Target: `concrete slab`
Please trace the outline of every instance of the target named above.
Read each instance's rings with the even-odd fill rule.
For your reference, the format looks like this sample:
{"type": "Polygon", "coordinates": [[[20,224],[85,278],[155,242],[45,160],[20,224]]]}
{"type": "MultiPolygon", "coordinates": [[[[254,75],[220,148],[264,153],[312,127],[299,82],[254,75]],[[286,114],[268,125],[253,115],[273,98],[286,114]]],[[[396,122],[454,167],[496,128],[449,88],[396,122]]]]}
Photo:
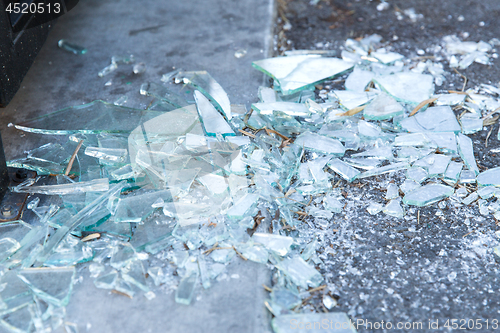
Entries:
{"type": "MultiPolygon", "coordinates": [[[[28,134],[6,127],[9,122],[16,123],[66,107],[90,102],[97,99],[113,102],[122,95],[128,95],[127,106],[144,108],[152,99],[139,94],[139,86],[146,81],[159,82],[162,75],[175,67],[187,70],[207,70],[226,90],[232,103],[249,104],[257,100],[256,93],[265,78],[251,67],[251,61],[268,57],[272,39],[271,31],[274,5],[272,0],[233,1],[201,0],[180,1],[126,0],[107,2],[88,0],[82,2],[68,14],[60,18],[23,82],[20,90],[7,108],[0,110],[0,123],[7,160],[21,156],[23,151],[60,138],[28,134]],[[112,55],[134,54],[137,61],[146,63],[147,69],[143,75],[133,75],[131,65],[123,65],[115,72],[103,78],[97,76],[97,72],[109,64],[112,55]],[[86,47],[87,54],[79,56],[68,53],[57,47],[57,41],[62,38],[86,47]],[[244,49],[248,52],[244,58],[236,58],[234,54],[237,49],[244,49]],[[111,79],[112,86],[104,86],[111,79]]],[[[269,283],[269,273],[264,266],[234,258],[227,275],[238,274],[239,278],[216,283],[209,290],[197,291],[198,298],[189,307],[175,304],[173,294],[157,293],[157,297],[150,302],[141,296],[132,300],[94,287],[86,265],[79,266],[79,274],[85,278],[76,285],[67,312],[67,320],[77,323],[81,332],[266,332],[270,330],[268,313],[264,309],[265,296],[261,283],[269,283]]]]}

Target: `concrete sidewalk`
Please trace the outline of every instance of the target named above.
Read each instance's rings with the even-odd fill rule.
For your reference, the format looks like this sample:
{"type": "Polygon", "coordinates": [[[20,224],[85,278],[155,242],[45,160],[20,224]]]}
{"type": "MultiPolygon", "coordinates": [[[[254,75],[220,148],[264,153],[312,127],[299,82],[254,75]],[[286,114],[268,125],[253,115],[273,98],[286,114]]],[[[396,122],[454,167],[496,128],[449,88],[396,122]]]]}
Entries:
{"type": "MultiPolygon", "coordinates": [[[[204,0],[178,1],[126,0],[105,2],[97,0],[85,0],[58,21],[15,97],[7,108],[1,110],[1,129],[7,160],[21,156],[24,151],[59,138],[22,133],[12,128],[7,128],[8,123],[18,123],[69,106],[78,105],[99,99],[112,102],[124,95],[128,96],[127,107],[145,108],[152,99],[139,94],[139,88],[143,82],[160,82],[161,76],[175,68],[190,70],[206,70],[224,87],[232,103],[249,104],[256,101],[258,86],[263,84],[263,75],[251,67],[251,62],[269,56],[272,45],[272,28],[274,5],[273,0],[231,1],[204,0]],[[110,63],[111,56],[133,54],[137,62],[144,62],[148,69],[141,75],[133,75],[130,65],[121,65],[118,70],[100,79],[97,73],[110,63]],[[57,40],[64,39],[89,49],[85,55],[74,55],[57,48],[57,40]],[[235,58],[234,52],[244,48],[248,53],[242,58],[235,58]],[[112,85],[104,86],[111,79],[112,85]]],[[[270,332],[270,317],[264,307],[265,294],[261,285],[269,282],[269,273],[265,266],[237,259],[228,268],[228,277],[236,273],[239,277],[217,282],[208,290],[197,289],[194,302],[189,306],[175,304],[173,293],[167,294],[156,293],[156,298],[150,301],[141,296],[131,299],[95,287],[88,273],[88,265],[78,265],[78,276],[83,276],[82,282],[76,284],[68,307],[66,320],[77,323],[81,332],[270,332]]]]}

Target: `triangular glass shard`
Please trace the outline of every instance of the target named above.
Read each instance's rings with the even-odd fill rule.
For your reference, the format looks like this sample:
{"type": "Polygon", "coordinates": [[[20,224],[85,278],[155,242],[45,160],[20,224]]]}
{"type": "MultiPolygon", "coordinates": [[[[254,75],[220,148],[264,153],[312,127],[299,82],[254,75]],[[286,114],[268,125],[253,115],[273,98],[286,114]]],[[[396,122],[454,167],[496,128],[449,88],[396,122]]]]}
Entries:
{"type": "Polygon", "coordinates": [[[389,201],[382,211],[387,215],[398,218],[402,218],[403,217],[405,212],[404,211],[403,207],[401,205],[401,200],[402,199],[398,198],[389,201]]]}
{"type": "Polygon", "coordinates": [[[253,67],[272,77],[277,82],[282,93],[286,95],[294,93],[314,85],[326,79],[331,78],[344,73],[352,68],[353,64],[349,63],[337,58],[322,57],[311,55],[294,56],[271,58],[256,61],[252,63],[253,67]]]}
{"type": "Polygon", "coordinates": [[[14,126],[18,129],[23,131],[43,134],[64,135],[79,133],[91,134],[93,133],[97,134],[101,132],[116,133],[127,133],[136,128],[138,124],[163,114],[163,112],[134,109],[115,105],[98,100],[88,104],[70,107],[59,110],[22,123],[14,126]],[[81,121],[82,117],[85,117],[86,121],[81,121]]]}
{"type": "Polygon", "coordinates": [[[403,102],[417,104],[429,98],[434,92],[434,80],[433,76],[426,74],[422,74],[410,72],[402,72],[389,75],[385,75],[374,78],[374,82],[382,87],[383,90],[398,100],[403,102]]]}
{"type": "Polygon", "coordinates": [[[227,94],[221,86],[208,72],[204,71],[192,71],[190,72],[181,72],[176,75],[176,80],[181,78],[183,82],[190,84],[200,91],[207,98],[212,100],[223,114],[228,121],[232,119],[230,102],[227,94]]]}
{"type": "Polygon", "coordinates": [[[234,131],[231,128],[224,118],[215,108],[205,96],[197,90],[194,92],[194,96],[196,103],[197,109],[204,129],[208,136],[216,136],[219,132],[222,136],[235,135],[234,131]]]}
{"type": "Polygon", "coordinates": [[[367,107],[363,110],[364,118],[370,120],[381,120],[390,119],[396,116],[404,114],[404,109],[402,105],[398,103],[395,99],[384,93],[380,93],[378,96],[373,99],[367,107]]]}
{"type": "Polygon", "coordinates": [[[75,273],[75,267],[61,267],[59,268],[33,268],[21,270],[18,275],[23,282],[25,282],[35,295],[52,304],[58,307],[67,305],[72,291],[75,273]]]}
{"type": "Polygon", "coordinates": [[[427,184],[429,185],[422,186],[404,195],[403,201],[405,204],[419,206],[426,206],[439,201],[443,199],[448,197],[454,193],[454,189],[449,186],[438,184],[427,184]]]}

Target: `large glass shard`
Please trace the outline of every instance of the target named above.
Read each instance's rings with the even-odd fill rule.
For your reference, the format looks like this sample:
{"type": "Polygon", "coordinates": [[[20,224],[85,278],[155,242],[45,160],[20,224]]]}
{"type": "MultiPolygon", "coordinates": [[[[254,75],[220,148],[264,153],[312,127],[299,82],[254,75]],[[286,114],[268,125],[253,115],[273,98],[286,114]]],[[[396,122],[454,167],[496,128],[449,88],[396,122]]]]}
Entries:
{"type": "Polygon", "coordinates": [[[185,99],[184,99],[171,91],[165,86],[154,83],[145,83],[141,85],[140,91],[141,95],[153,96],[153,97],[157,98],[163,102],[171,105],[176,108],[181,108],[189,105],[188,104],[185,99]]]}
{"type": "Polygon", "coordinates": [[[67,165],[63,165],[56,163],[44,161],[34,159],[30,159],[22,158],[24,159],[19,159],[7,161],[7,166],[15,168],[22,168],[30,170],[36,171],[38,175],[61,174],[65,172],[67,165]]]}
{"type": "Polygon", "coordinates": [[[306,289],[309,287],[317,287],[323,282],[323,278],[319,272],[313,267],[306,262],[299,256],[292,256],[294,257],[287,258],[280,262],[276,264],[276,267],[282,271],[294,284],[302,288],[306,289]]]}
{"type": "Polygon", "coordinates": [[[408,72],[402,72],[389,75],[385,75],[374,78],[374,82],[382,87],[383,90],[397,99],[403,102],[417,104],[429,98],[434,92],[434,79],[431,75],[408,72]]]}
{"type": "Polygon", "coordinates": [[[404,109],[402,105],[398,103],[395,99],[384,93],[381,93],[371,101],[369,105],[363,110],[363,112],[365,119],[374,120],[381,120],[390,119],[396,116],[404,114],[404,109]]]}
{"type": "Polygon", "coordinates": [[[413,180],[418,183],[420,183],[426,179],[428,178],[428,173],[424,168],[418,167],[413,167],[406,170],[406,177],[409,179],[413,180]]]}
{"type": "Polygon", "coordinates": [[[460,117],[460,122],[462,129],[462,133],[465,134],[472,134],[481,131],[483,128],[483,120],[481,119],[481,115],[476,113],[467,113],[460,117]]]}
{"type": "Polygon", "coordinates": [[[378,92],[374,91],[363,92],[345,91],[339,90],[341,91],[334,91],[334,93],[337,97],[339,99],[340,103],[345,109],[349,110],[359,106],[367,103],[378,95],[378,92]]]}
{"type": "Polygon", "coordinates": [[[83,223],[86,217],[91,214],[96,210],[106,205],[110,197],[116,196],[121,191],[125,184],[123,182],[115,185],[107,192],[103,194],[90,203],[70,219],[53,234],[49,238],[45,244],[43,250],[40,254],[37,260],[40,262],[44,262],[49,256],[53,250],[63,239],[66,235],[76,229],[79,225],[83,223]]]}
{"type": "Polygon", "coordinates": [[[405,204],[419,206],[426,206],[432,204],[441,200],[448,197],[454,193],[454,188],[449,186],[438,184],[429,184],[420,187],[404,195],[403,201],[405,204]]]}
{"type": "Polygon", "coordinates": [[[85,182],[78,182],[67,184],[28,186],[19,186],[13,187],[10,189],[14,192],[23,193],[32,193],[50,195],[62,195],[79,193],[83,193],[91,191],[96,192],[101,192],[109,190],[109,181],[106,177],[102,179],[98,179],[85,182]]]}
{"type": "Polygon", "coordinates": [[[314,85],[326,79],[331,78],[344,73],[352,68],[353,64],[349,63],[337,58],[330,58],[311,55],[300,55],[296,56],[292,56],[272,58],[265,59],[253,62],[252,65],[257,69],[272,77],[276,82],[281,92],[286,95],[294,93],[314,85]]]}
{"type": "Polygon", "coordinates": [[[452,110],[449,106],[428,107],[425,111],[420,111],[412,117],[405,118],[398,123],[403,129],[409,132],[453,132],[457,133],[461,131],[461,128],[452,110]]]}
{"type": "Polygon", "coordinates": [[[477,181],[478,185],[483,186],[493,186],[500,187],[500,167],[495,167],[497,168],[492,168],[483,172],[478,175],[477,176],[477,181]]]}
{"type": "Polygon", "coordinates": [[[59,144],[49,143],[29,151],[27,157],[30,159],[34,159],[47,162],[52,162],[58,164],[62,164],[66,162],[70,159],[70,154],[59,144]]]}
{"type": "Polygon", "coordinates": [[[67,305],[72,291],[75,273],[75,267],[61,267],[59,268],[33,268],[21,270],[18,275],[21,280],[26,283],[35,295],[48,302],[58,307],[67,305]]]}
{"type": "Polygon", "coordinates": [[[437,154],[431,154],[417,161],[412,165],[415,167],[421,167],[427,170],[428,174],[428,177],[442,176],[446,171],[448,165],[451,160],[451,157],[447,155],[437,154]]]}
{"type": "Polygon", "coordinates": [[[215,102],[217,107],[224,115],[227,120],[231,120],[232,117],[231,112],[231,107],[229,99],[227,94],[217,81],[211,77],[211,75],[205,71],[193,71],[191,72],[181,72],[176,75],[176,80],[181,78],[183,82],[189,84],[193,86],[201,92],[206,98],[210,99],[215,102]]]}
{"type": "Polygon", "coordinates": [[[101,132],[116,133],[127,133],[132,131],[140,123],[146,121],[164,113],[163,112],[135,109],[115,105],[98,100],[88,104],[70,107],[41,116],[27,121],[15,126],[17,129],[34,133],[58,135],[65,135],[78,133],[97,134],[101,132]],[[87,121],[81,122],[82,116],[87,121]]]}
{"type": "Polygon", "coordinates": [[[251,211],[256,205],[259,198],[259,194],[248,193],[234,204],[227,212],[227,216],[232,219],[240,219],[248,215],[251,211]]]}
{"type": "Polygon", "coordinates": [[[370,83],[373,78],[375,74],[373,72],[364,70],[357,66],[355,66],[352,73],[348,76],[345,82],[345,89],[358,92],[364,92],[366,87],[370,83]]]}
{"type": "Polygon", "coordinates": [[[254,233],[252,237],[253,241],[260,244],[264,245],[267,249],[275,252],[281,256],[285,256],[290,250],[290,246],[291,246],[293,242],[293,238],[289,237],[271,234],[258,233],[254,233]]]}
{"type": "Polygon", "coordinates": [[[357,333],[356,327],[352,321],[349,318],[346,313],[340,312],[333,312],[329,313],[315,313],[293,314],[279,315],[273,318],[271,324],[275,333],[289,333],[324,332],[347,333],[357,333]]]}
{"type": "Polygon", "coordinates": [[[168,202],[172,200],[170,191],[163,190],[161,191],[155,191],[133,195],[125,196],[119,199],[114,216],[114,222],[134,222],[139,223],[149,216],[155,209],[152,205],[160,198],[165,202],[168,202]]]}
{"type": "Polygon", "coordinates": [[[397,171],[407,169],[410,165],[406,162],[402,162],[398,163],[395,163],[387,165],[382,167],[374,168],[364,172],[359,175],[358,174],[358,178],[364,178],[387,173],[391,173],[397,171]]]}
{"type": "Polygon", "coordinates": [[[198,270],[193,270],[183,277],[178,286],[175,295],[175,302],[182,304],[189,305],[191,302],[197,282],[198,278],[198,270]]]}
{"type": "Polygon", "coordinates": [[[470,138],[466,136],[461,133],[457,134],[457,142],[459,150],[460,155],[466,166],[477,175],[479,174],[479,170],[475,160],[472,141],[470,138]]]}
{"type": "Polygon", "coordinates": [[[235,135],[234,131],[230,127],[223,117],[203,94],[197,90],[194,92],[194,96],[196,103],[197,109],[204,129],[207,135],[211,136],[215,136],[219,133],[225,136],[231,135],[235,135]]]}
{"type": "Polygon", "coordinates": [[[329,154],[336,156],[343,156],[345,152],[345,148],[340,141],[321,135],[309,132],[306,132],[297,137],[294,143],[299,146],[315,151],[322,153],[329,154]]]}
{"type": "Polygon", "coordinates": [[[273,111],[280,111],[290,116],[300,116],[302,117],[309,116],[311,112],[309,110],[306,105],[301,103],[281,102],[274,102],[272,103],[256,103],[252,104],[252,109],[257,110],[260,114],[267,115],[273,114],[273,111]]]}
{"type": "Polygon", "coordinates": [[[336,158],[327,163],[328,167],[334,171],[338,174],[344,179],[350,182],[352,182],[360,173],[358,170],[352,167],[348,164],[344,162],[337,158],[336,158]]]}

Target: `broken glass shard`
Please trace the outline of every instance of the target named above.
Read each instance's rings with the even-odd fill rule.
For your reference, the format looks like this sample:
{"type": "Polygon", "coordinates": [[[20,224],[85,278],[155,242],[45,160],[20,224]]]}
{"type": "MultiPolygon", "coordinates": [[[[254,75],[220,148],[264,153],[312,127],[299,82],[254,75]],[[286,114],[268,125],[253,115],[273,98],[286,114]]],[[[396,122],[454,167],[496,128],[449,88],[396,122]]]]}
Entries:
{"type": "Polygon", "coordinates": [[[118,67],[118,65],[117,64],[112,62],[112,63],[104,68],[100,71],[99,70],[98,75],[99,77],[103,77],[115,71],[118,67]]]}
{"type": "Polygon", "coordinates": [[[91,191],[100,192],[109,190],[109,182],[107,178],[102,179],[98,179],[86,182],[82,182],[67,184],[50,185],[28,186],[24,187],[16,186],[11,188],[12,192],[25,193],[33,193],[49,195],[61,195],[79,193],[83,193],[91,191]]]}
{"type": "Polygon", "coordinates": [[[455,184],[458,180],[463,167],[463,164],[459,162],[450,161],[449,165],[448,166],[444,175],[444,180],[453,183],[451,184],[455,184]]]}
{"type": "Polygon", "coordinates": [[[117,163],[122,163],[126,162],[126,158],[128,154],[127,149],[106,148],[94,147],[87,147],[85,150],[85,155],[105,160],[117,163]]]}
{"type": "Polygon", "coordinates": [[[380,49],[378,50],[370,53],[370,57],[371,56],[375,58],[381,62],[385,64],[390,64],[396,61],[404,59],[404,56],[398,53],[394,52],[388,52],[384,50],[386,49],[380,49]]]}
{"type": "Polygon", "coordinates": [[[366,121],[360,120],[358,123],[358,133],[359,133],[361,137],[375,138],[380,136],[382,131],[380,127],[372,123],[366,121]]]}
{"type": "Polygon", "coordinates": [[[438,184],[429,184],[420,187],[404,195],[403,201],[405,204],[419,206],[426,206],[432,204],[448,197],[454,193],[454,189],[449,186],[438,184]]]}
{"type": "Polygon", "coordinates": [[[364,70],[357,66],[355,66],[352,73],[348,76],[345,82],[345,89],[358,92],[364,92],[366,87],[370,83],[374,76],[374,72],[364,70]]]}
{"type": "Polygon", "coordinates": [[[401,162],[399,163],[395,163],[387,165],[382,167],[374,168],[364,172],[359,175],[358,174],[358,178],[364,178],[382,174],[395,172],[401,170],[407,169],[409,166],[409,164],[405,162],[401,162]]]}
{"type": "Polygon", "coordinates": [[[451,157],[447,155],[437,154],[431,154],[421,159],[416,161],[413,165],[415,167],[421,167],[427,170],[428,174],[428,177],[442,176],[446,171],[448,165],[451,160],[451,157]]]}
{"type": "Polygon", "coordinates": [[[175,295],[175,301],[180,304],[189,305],[191,302],[197,282],[198,276],[198,271],[194,270],[183,277],[178,286],[175,295]]]}
{"type": "Polygon", "coordinates": [[[389,184],[386,189],[386,200],[390,200],[399,197],[399,190],[396,184],[390,183],[389,184]]]}
{"type": "Polygon", "coordinates": [[[70,107],[59,110],[27,121],[15,126],[18,129],[23,131],[43,134],[64,135],[79,133],[90,134],[97,134],[102,132],[115,133],[128,133],[136,128],[139,123],[146,121],[162,114],[164,112],[136,109],[115,105],[98,100],[87,104],[70,107]],[[85,116],[86,122],[80,121],[85,116]]]}
{"type": "Polygon", "coordinates": [[[461,131],[461,128],[452,110],[449,106],[437,106],[428,108],[424,111],[420,111],[412,117],[405,118],[398,123],[405,130],[409,132],[453,132],[457,133],[461,131]]]}
{"type": "Polygon", "coordinates": [[[460,155],[466,166],[477,175],[479,174],[479,170],[475,160],[472,141],[470,138],[466,136],[461,133],[457,134],[457,142],[459,150],[460,155]]]}
{"type": "Polygon", "coordinates": [[[194,92],[194,96],[196,103],[197,109],[200,116],[201,121],[207,135],[211,136],[215,136],[219,133],[225,136],[232,135],[236,135],[229,125],[223,117],[203,94],[197,90],[194,92]]]}
{"type": "Polygon", "coordinates": [[[258,194],[248,193],[239,200],[228,210],[226,214],[229,218],[234,219],[240,219],[245,217],[249,215],[251,211],[256,205],[259,198],[258,194]]]}
{"type": "Polygon", "coordinates": [[[383,209],[383,213],[390,216],[398,218],[402,218],[404,215],[404,211],[402,206],[401,205],[401,200],[402,199],[399,198],[389,201],[383,209]]]}
{"type": "Polygon", "coordinates": [[[316,151],[321,153],[330,154],[334,156],[343,156],[345,152],[345,149],[341,142],[335,139],[309,132],[306,132],[297,137],[294,143],[310,150],[316,151]]]}
{"type": "Polygon", "coordinates": [[[86,53],[87,53],[87,49],[78,45],[65,41],[67,40],[62,39],[58,41],[58,44],[59,48],[63,49],[76,55],[82,55],[86,53]]]}
{"type": "Polygon", "coordinates": [[[418,183],[422,183],[424,180],[428,178],[428,173],[424,168],[418,167],[413,167],[406,170],[406,177],[418,183]]]}
{"type": "Polygon", "coordinates": [[[139,62],[133,66],[133,73],[137,75],[137,74],[141,74],[145,72],[146,71],[146,67],[145,63],[141,62],[139,62]]]}
{"type": "Polygon", "coordinates": [[[204,71],[195,71],[191,72],[181,72],[176,76],[176,80],[181,78],[184,83],[190,84],[200,91],[207,99],[211,99],[216,105],[216,106],[224,115],[227,120],[231,120],[232,117],[231,112],[231,107],[229,99],[227,94],[217,81],[214,80],[208,72],[204,71]]]}
{"type": "Polygon", "coordinates": [[[67,305],[73,288],[75,272],[75,267],[61,267],[57,268],[30,268],[22,270],[18,273],[19,278],[24,282],[25,282],[35,295],[48,302],[58,307],[67,305]],[[57,283],[49,283],[52,281],[57,281],[57,283]]]}
{"type": "Polygon", "coordinates": [[[378,92],[372,91],[365,92],[345,91],[341,90],[337,91],[337,90],[333,92],[339,100],[341,105],[347,110],[349,110],[367,103],[378,95],[378,92]]]}
{"type": "Polygon", "coordinates": [[[275,252],[281,256],[285,256],[290,250],[290,248],[293,242],[293,238],[291,237],[277,235],[271,234],[258,233],[254,233],[252,237],[253,241],[261,244],[267,248],[267,249],[275,252]]]}
{"type": "Polygon", "coordinates": [[[475,183],[476,181],[476,175],[474,171],[468,170],[462,170],[460,174],[460,183],[464,184],[468,184],[475,183]]]}
{"type": "Polygon", "coordinates": [[[477,176],[477,181],[478,185],[483,186],[493,186],[500,187],[500,167],[495,167],[497,168],[492,168],[488,170],[484,171],[477,176]]]}
{"type": "Polygon", "coordinates": [[[467,198],[462,199],[462,203],[466,205],[470,205],[472,202],[476,201],[479,197],[478,193],[476,192],[474,192],[472,193],[466,197],[467,198]]]}
{"type": "Polygon", "coordinates": [[[27,152],[28,159],[34,159],[47,162],[52,162],[57,164],[61,164],[66,162],[70,159],[70,154],[59,144],[48,143],[44,145],[37,148],[31,150],[27,152]]]}
{"type": "Polygon", "coordinates": [[[346,163],[337,158],[335,158],[328,162],[327,166],[338,174],[344,179],[350,182],[352,182],[360,173],[360,172],[346,163]]]}
{"type": "Polygon", "coordinates": [[[408,72],[402,72],[389,75],[385,75],[374,78],[374,82],[378,85],[382,87],[382,89],[395,98],[403,102],[417,104],[429,98],[434,92],[434,79],[431,75],[408,72]]]}
{"type": "Polygon", "coordinates": [[[460,117],[460,122],[462,129],[462,133],[465,134],[472,134],[481,131],[483,128],[483,120],[481,119],[481,115],[476,113],[467,113],[460,117]]]}
{"type": "Polygon", "coordinates": [[[412,180],[408,179],[406,179],[400,187],[400,190],[405,194],[410,192],[419,187],[420,187],[420,184],[412,180]]]}
{"type": "Polygon", "coordinates": [[[370,202],[369,206],[367,208],[368,213],[371,215],[375,215],[380,212],[384,209],[384,205],[380,204],[382,203],[370,202]]]}
{"type": "Polygon", "coordinates": [[[390,119],[396,116],[402,115],[404,112],[404,107],[395,100],[395,99],[384,93],[381,93],[371,101],[368,105],[363,111],[364,118],[370,120],[381,120],[390,119]]]}
{"type": "Polygon", "coordinates": [[[277,264],[276,267],[282,271],[294,284],[302,288],[307,289],[309,286],[314,288],[319,286],[322,282],[323,278],[319,272],[313,267],[306,262],[299,256],[292,256],[294,257],[287,258],[277,264]]]}
{"type": "Polygon", "coordinates": [[[109,273],[102,275],[94,280],[94,284],[97,288],[106,289],[114,289],[116,285],[116,283],[119,277],[118,272],[113,270],[109,273]]]}
{"type": "Polygon", "coordinates": [[[189,105],[185,99],[178,95],[173,92],[166,87],[162,85],[154,83],[143,83],[140,88],[140,94],[142,95],[151,96],[156,98],[167,104],[171,105],[176,108],[181,108],[189,105]]]}
{"type": "Polygon", "coordinates": [[[269,252],[267,251],[265,247],[256,245],[251,242],[240,244],[237,246],[237,250],[241,253],[243,257],[247,258],[249,260],[263,264],[266,264],[268,260],[269,256],[269,252]]]}
{"type": "Polygon", "coordinates": [[[289,95],[314,85],[326,79],[331,78],[344,73],[351,69],[353,65],[338,58],[331,58],[312,55],[299,55],[293,56],[271,58],[265,59],[253,62],[252,66],[270,76],[275,80],[280,91],[285,95],[289,95]]]}
{"type": "Polygon", "coordinates": [[[310,115],[311,113],[305,104],[300,103],[282,102],[275,102],[271,103],[256,103],[252,104],[252,109],[257,110],[259,114],[266,115],[271,115],[275,111],[280,111],[290,116],[298,116],[305,117],[310,115]]]}

